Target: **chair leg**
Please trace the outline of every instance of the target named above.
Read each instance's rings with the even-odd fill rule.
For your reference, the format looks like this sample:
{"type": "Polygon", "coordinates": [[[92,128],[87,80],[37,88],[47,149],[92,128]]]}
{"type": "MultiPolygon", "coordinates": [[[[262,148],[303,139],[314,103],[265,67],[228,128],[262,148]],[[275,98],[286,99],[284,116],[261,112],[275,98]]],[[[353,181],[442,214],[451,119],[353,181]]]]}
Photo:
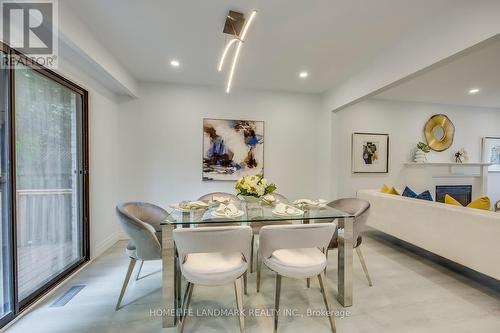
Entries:
{"type": "Polygon", "coordinates": [[[327,261],[327,265],[325,267],[324,272],[325,278],[327,273],[328,260],[328,256],[329,250],[330,249],[326,248],[324,254],[325,252],[325,256],[327,261]]]}
{"type": "Polygon", "coordinates": [[[139,266],[139,270],[138,268],[135,279],[136,281],[139,280],[140,274],[141,271],[144,263],[144,260],[141,260],[141,262],[139,266]]]}
{"type": "Polygon", "coordinates": [[[356,251],[359,258],[364,272],[369,285],[370,286],[372,286],[372,282],[363,256],[362,252],[359,246],[357,248],[356,246],[356,251]]]}
{"type": "Polygon", "coordinates": [[[336,333],[336,328],[334,319],[332,316],[328,302],[325,289],[321,275],[320,273],[317,277],[319,282],[321,291],[323,298],[323,299],[327,312],[331,327],[333,333],[336,333]]]}
{"type": "Polygon", "coordinates": [[[310,278],[307,278],[307,288],[310,288],[310,278]]]}
{"type": "Polygon", "coordinates": [[[251,243],[251,247],[250,262],[250,273],[253,273],[253,269],[254,255],[254,241],[255,243],[254,235],[252,235],[251,243]]]}
{"type": "Polygon", "coordinates": [[[244,294],[247,295],[247,273],[246,271],[243,275],[243,280],[244,282],[243,281],[244,290],[244,294]]]}
{"type": "Polygon", "coordinates": [[[275,303],[274,322],[274,332],[276,333],[278,328],[279,308],[280,299],[281,285],[281,275],[277,274],[276,276],[275,299],[275,303]]]}
{"type": "Polygon", "coordinates": [[[191,300],[194,287],[194,286],[195,285],[190,282],[189,281],[186,287],[186,295],[185,295],[181,309],[182,316],[178,325],[178,332],[181,333],[183,332],[185,321],[187,318],[187,311],[189,307],[191,300]]]}
{"type": "Polygon", "coordinates": [[[239,319],[240,331],[244,333],[245,326],[244,317],[243,302],[242,287],[241,278],[239,278],[235,280],[234,284],[236,299],[239,315],[239,319]]]}
{"type": "Polygon", "coordinates": [[[257,254],[256,258],[257,268],[257,272],[256,285],[257,293],[258,293],[260,289],[261,271],[261,266],[262,264],[260,260],[259,259],[259,254],[257,254]]]}
{"type": "Polygon", "coordinates": [[[121,302],[125,293],[129,281],[137,260],[134,258],[130,258],[130,260],[128,268],[122,287],[115,309],[115,311],[119,310],[121,302]]]}

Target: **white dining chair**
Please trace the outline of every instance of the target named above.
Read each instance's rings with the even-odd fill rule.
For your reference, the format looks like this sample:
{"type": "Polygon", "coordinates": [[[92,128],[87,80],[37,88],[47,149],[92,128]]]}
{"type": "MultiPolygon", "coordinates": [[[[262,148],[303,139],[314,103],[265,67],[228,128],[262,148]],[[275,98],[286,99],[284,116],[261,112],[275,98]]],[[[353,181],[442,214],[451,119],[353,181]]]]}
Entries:
{"type": "MultiPolygon", "coordinates": [[[[326,205],[354,216],[353,231],[353,239],[354,241],[353,246],[356,251],[369,286],[373,286],[373,284],[361,249],[362,239],[362,232],[364,231],[370,208],[370,204],[368,201],[356,198],[343,198],[331,202],[326,205]]],[[[338,248],[338,233],[336,232],[329,245],[326,253],[328,258],[328,250],[332,250],[338,248]]]]}
{"type": "MultiPolygon", "coordinates": [[[[272,224],[272,221],[271,223],[267,222],[255,222],[251,224],[251,226],[253,231],[252,242],[251,254],[250,265],[250,273],[253,273],[254,261],[254,255],[255,251],[258,249],[258,237],[260,230],[263,226],[272,224]]],[[[272,193],[272,194],[278,202],[289,204],[289,199],[283,195],[278,193],[272,193]]],[[[285,223],[287,224],[292,222],[290,221],[281,221],[281,223],[285,223]]]]}
{"type": "MultiPolygon", "coordinates": [[[[252,231],[249,226],[228,226],[226,227],[207,227],[174,229],[173,237],[178,251],[181,271],[188,283],[182,305],[182,314],[187,314],[193,291],[195,285],[210,286],[218,286],[234,282],[236,301],[239,312],[239,321],[241,333],[245,329],[243,306],[243,296],[242,277],[247,270],[250,253],[252,231]]],[[[183,332],[187,315],[183,315],[179,324],[179,333],[183,332]]]]}
{"type": "Polygon", "coordinates": [[[260,288],[261,267],[262,263],[276,274],[275,304],[274,319],[274,332],[277,332],[278,325],[281,285],[282,276],[289,278],[300,279],[310,278],[316,276],[318,280],[331,327],[332,332],[336,333],[335,321],[331,314],[322,277],[322,273],[327,265],[327,260],[325,254],[320,250],[327,247],[337,227],[334,223],[321,223],[317,224],[285,225],[264,226],[260,231],[260,236],[257,269],[257,293],[260,288]]]}
{"type": "Polygon", "coordinates": [[[141,263],[136,275],[136,280],[138,280],[143,263],[148,260],[161,260],[161,235],[160,222],[168,217],[168,213],[164,209],[152,204],[141,202],[129,202],[116,206],[116,212],[123,229],[130,239],[125,251],[130,259],[128,268],[116,306],[115,310],[119,309],[135,265],[138,259],[141,263]]]}

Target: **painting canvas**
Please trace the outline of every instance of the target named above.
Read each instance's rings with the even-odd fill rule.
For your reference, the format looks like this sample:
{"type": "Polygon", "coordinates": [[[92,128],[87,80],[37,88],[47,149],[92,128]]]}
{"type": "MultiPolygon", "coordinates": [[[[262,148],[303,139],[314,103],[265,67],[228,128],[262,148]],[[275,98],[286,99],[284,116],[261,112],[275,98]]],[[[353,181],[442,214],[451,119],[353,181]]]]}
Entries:
{"type": "Polygon", "coordinates": [[[488,163],[493,163],[488,169],[489,172],[500,172],[500,137],[484,137],[483,140],[483,151],[482,149],[483,162],[488,163]]]}
{"type": "Polygon", "coordinates": [[[389,142],[389,137],[387,134],[365,133],[354,133],[352,137],[352,169],[353,173],[388,173],[389,142]]]}
{"type": "Polygon", "coordinates": [[[248,175],[263,174],[264,170],[264,121],[209,119],[203,119],[203,180],[237,180],[248,175]]]}

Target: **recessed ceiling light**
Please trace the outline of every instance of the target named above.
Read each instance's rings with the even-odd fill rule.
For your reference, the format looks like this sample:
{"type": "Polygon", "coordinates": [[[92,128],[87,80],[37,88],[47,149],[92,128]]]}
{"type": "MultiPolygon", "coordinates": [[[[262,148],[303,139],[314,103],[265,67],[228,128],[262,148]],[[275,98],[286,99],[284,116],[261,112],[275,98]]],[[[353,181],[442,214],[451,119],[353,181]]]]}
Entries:
{"type": "Polygon", "coordinates": [[[469,94],[475,94],[479,92],[481,90],[477,88],[474,88],[469,90],[469,94]]]}
{"type": "Polygon", "coordinates": [[[179,67],[180,65],[179,61],[175,60],[171,60],[170,63],[171,66],[174,67],[179,67]]]}
{"type": "Polygon", "coordinates": [[[300,72],[299,75],[300,78],[304,78],[308,77],[308,72],[307,72],[303,71],[305,72],[300,72]]]}

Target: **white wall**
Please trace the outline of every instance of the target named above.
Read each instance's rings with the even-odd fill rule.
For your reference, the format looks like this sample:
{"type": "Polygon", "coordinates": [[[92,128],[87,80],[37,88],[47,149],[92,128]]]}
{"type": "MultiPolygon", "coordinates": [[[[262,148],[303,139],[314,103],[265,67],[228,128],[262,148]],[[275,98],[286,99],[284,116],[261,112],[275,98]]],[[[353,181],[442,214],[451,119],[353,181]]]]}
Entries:
{"type": "Polygon", "coordinates": [[[58,72],[67,78],[80,85],[89,91],[89,111],[90,171],[90,221],[91,257],[94,258],[107,249],[123,236],[115,215],[114,208],[119,199],[120,190],[119,173],[120,168],[119,161],[120,147],[118,143],[118,123],[119,111],[115,95],[85,74],[80,70],[61,57],[58,72]]]}
{"type": "MultiPolygon", "coordinates": [[[[423,126],[431,115],[442,113],[448,115],[456,127],[454,143],[450,149],[441,153],[431,152],[428,157],[429,161],[440,162],[450,162],[455,151],[463,147],[469,152],[469,162],[479,162],[481,158],[481,144],[483,136],[500,136],[500,109],[479,108],[407,102],[399,102],[373,99],[369,99],[337,112],[332,118],[333,135],[332,140],[332,152],[337,168],[333,177],[339,196],[353,196],[358,189],[379,188],[384,183],[402,188],[411,181],[410,171],[402,164],[412,160],[412,151],[417,142],[421,141],[425,142],[423,135],[423,126]],[[354,132],[386,133],[390,135],[390,162],[388,174],[351,174],[351,137],[354,132]]],[[[500,200],[500,173],[489,173],[489,194],[493,200],[500,200]]],[[[421,184],[416,190],[425,190],[425,184],[421,184]]]]}
{"type": "Polygon", "coordinates": [[[234,182],[202,182],[202,118],[248,119],[265,121],[265,176],[278,185],[278,192],[293,198],[301,196],[320,197],[328,197],[329,184],[322,179],[319,165],[325,158],[318,148],[320,144],[328,145],[323,139],[325,134],[321,129],[329,126],[320,120],[321,102],[319,96],[312,95],[244,90],[235,90],[228,96],[221,87],[212,87],[142,83],[139,87],[140,98],[120,105],[120,125],[122,161],[120,169],[123,194],[126,200],[142,200],[152,202],[164,207],[173,202],[195,198],[209,192],[216,191],[234,192],[234,182]]]}

